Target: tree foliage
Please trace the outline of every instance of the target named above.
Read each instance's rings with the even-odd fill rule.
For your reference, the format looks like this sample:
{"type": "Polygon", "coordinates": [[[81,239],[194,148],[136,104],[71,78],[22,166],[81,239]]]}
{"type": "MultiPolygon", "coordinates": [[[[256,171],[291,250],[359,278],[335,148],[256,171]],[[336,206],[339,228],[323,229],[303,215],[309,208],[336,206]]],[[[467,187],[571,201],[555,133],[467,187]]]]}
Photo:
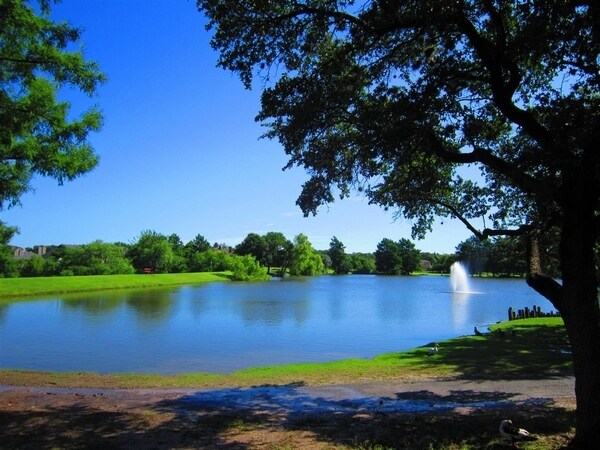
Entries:
{"type": "Polygon", "coordinates": [[[401,238],[398,242],[399,251],[402,259],[401,268],[401,274],[407,275],[417,270],[419,266],[420,260],[420,251],[416,247],[414,243],[409,240],[405,238],[401,238]]]}
{"type": "MultiPolygon", "coordinates": [[[[134,269],[131,263],[125,256],[126,248],[118,244],[106,243],[99,241],[95,241],[89,244],[78,246],[64,247],[59,261],[57,267],[61,274],[78,275],[101,275],[124,274],[134,273],[134,269]]],[[[29,267],[38,271],[41,267],[29,267]]]]}
{"type": "Polygon", "coordinates": [[[88,134],[101,128],[102,115],[95,106],[77,116],[70,109],[70,103],[59,100],[59,91],[66,89],[76,89],[90,96],[94,94],[99,84],[105,80],[96,63],[85,60],[81,50],[71,51],[72,47],[79,43],[81,31],[64,22],[54,23],[50,18],[50,1],[4,0],[0,3],[0,209],[18,204],[20,196],[30,189],[30,181],[34,173],[54,178],[61,184],[89,171],[96,166],[98,159],[87,139],[88,134]]]}
{"type": "Polygon", "coordinates": [[[13,256],[13,251],[9,244],[11,240],[17,233],[17,228],[15,227],[7,226],[4,222],[0,221],[0,277],[13,277],[18,275],[18,271],[16,263],[13,256]]]}
{"type": "Polygon", "coordinates": [[[314,249],[308,239],[304,234],[300,234],[295,237],[292,252],[291,260],[289,266],[289,274],[295,276],[310,276],[324,273],[324,265],[320,255],[314,249]]]}
{"type": "Polygon", "coordinates": [[[264,237],[256,233],[249,233],[243,241],[235,247],[234,253],[238,255],[251,255],[255,257],[260,262],[264,263],[266,259],[267,245],[264,237]]]}
{"type": "Polygon", "coordinates": [[[293,243],[289,240],[280,232],[269,232],[264,235],[264,239],[266,244],[265,259],[264,264],[265,262],[269,274],[272,266],[280,267],[280,274],[283,275],[291,260],[292,254],[293,243]]]}
{"type": "Polygon", "coordinates": [[[345,251],[345,245],[338,239],[334,236],[331,240],[328,252],[328,254],[331,259],[331,266],[336,274],[347,274],[351,269],[351,264],[348,256],[345,251]]]}
{"type": "Polygon", "coordinates": [[[169,273],[175,261],[175,254],[167,236],[161,234],[151,230],[146,230],[141,233],[137,241],[131,245],[127,252],[127,256],[131,259],[132,264],[136,271],[142,273],[144,269],[148,268],[157,273],[169,273]]]}
{"type": "Polygon", "coordinates": [[[394,241],[385,237],[383,240],[378,243],[375,253],[376,266],[377,272],[387,274],[397,274],[401,272],[402,257],[399,245],[394,241]]]}
{"type": "Polygon", "coordinates": [[[600,447],[600,368],[591,367],[589,361],[600,360],[600,318],[595,250],[600,233],[600,4],[584,0],[388,0],[368,1],[330,0],[236,1],[198,0],[199,9],[208,16],[208,29],[213,30],[212,45],[219,53],[218,65],[236,72],[248,88],[258,79],[263,82],[262,108],[257,118],[268,126],[267,137],[279,139],[290,159],[287,167],[304,166],[310,175],[297,201],[305,214],[315,214],[320,206],[357,189],[374,202],[412,220],[414,237],[424,236],[439,215],[459,218],[477,237],[524,235],[527,239],[528,284],[550,300],[563,315],[573,350],[577,388],[577,442],[589,448],[600,447]],[[559,235],[562,284],[542,272],[540,243],[553,232],[559,235]]]}

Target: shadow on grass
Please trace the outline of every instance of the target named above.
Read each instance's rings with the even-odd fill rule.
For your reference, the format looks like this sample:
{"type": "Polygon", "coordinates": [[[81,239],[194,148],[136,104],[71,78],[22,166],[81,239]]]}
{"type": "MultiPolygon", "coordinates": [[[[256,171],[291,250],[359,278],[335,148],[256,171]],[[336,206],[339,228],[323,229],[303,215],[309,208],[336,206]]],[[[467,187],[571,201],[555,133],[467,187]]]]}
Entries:
{"type": "Polygon", "coordinates": [[[511,402],[512,393],[489,391],[452,391],[448,394],[440,395],[425,390],[399,393],[394,397],[354,397],[339,399],[313,393],[300,384],[281,386],[262,386],[245,389],[227,389],[195,392],[181,397],[143,403],[133,408],[120,404],[113,405],[110,395],[100,399],[80,395],[77,401],[71,404],[53,407],[39,403],[36,407],[16,412],[0,411],[0,448],[205,448],[218,449],[283,448],[434,449],[452,448],[481,449],[506,448],[497,431],[500,421],[508,417],[530,429],[544,444],[543,448],[559,448],[567,443],[574,419],[572,411],[554,405],[550,400],[511,402]]]}
{"type": "Polygon", "coordinates": [[[492,331],[481,336],[468,336],[447,341],[440,346],[437,354],[427,357],[427,352],[430,344],[413,352],[412,356],[419,352],[423,357],[419,367],[428,368],[444,365],[461,374],[461,378],[497,380],[508,379],[539,379],[572,375],[572,362],[569,343],[564,326],[531,326],[515,321],[492,327],[492,331]]]}

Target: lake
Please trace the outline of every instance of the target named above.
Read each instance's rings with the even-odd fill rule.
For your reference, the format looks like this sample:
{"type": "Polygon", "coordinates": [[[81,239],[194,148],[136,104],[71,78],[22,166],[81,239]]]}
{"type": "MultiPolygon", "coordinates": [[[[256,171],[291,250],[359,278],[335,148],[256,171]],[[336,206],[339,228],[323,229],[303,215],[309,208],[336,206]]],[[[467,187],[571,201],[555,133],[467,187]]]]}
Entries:
{"type": "Polygon", "coordinates": [[[440,276],[405,276],[348,275],[275,280],[263,283],[220,282],[174,288],[69,295],[8,303],[0,306],[0,368],[66,371],[175,373],[198,372],[225,373],[249,367],[297,362],[320,362],[351,358],[365,358],[388,352],[403,351],[435,341],[473,333],[474,325],[483,330],[489,325],[507,318],[507,311],[510,306],[516,309],[538,305],[546,312],[554,310],[553,306],[519,279],[470,279],[470,293],[451,293],[449,278],[440,276]]]}

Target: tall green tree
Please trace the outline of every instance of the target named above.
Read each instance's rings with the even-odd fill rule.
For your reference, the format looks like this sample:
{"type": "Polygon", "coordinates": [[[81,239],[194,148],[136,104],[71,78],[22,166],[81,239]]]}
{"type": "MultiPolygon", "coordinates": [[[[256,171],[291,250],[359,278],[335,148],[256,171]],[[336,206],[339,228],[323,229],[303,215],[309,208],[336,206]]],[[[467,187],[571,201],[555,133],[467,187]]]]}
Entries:
{"type": "Polygon", "coordinates": [[[420,251],[416,247],[414,243],[409,240],[405,238],[401,238],[397,243],[402,261],[401,264],[401,274],[407,275],[415,271],[419,267],[420,259],[420,251]]]}
{"type": "Polygon", "coordinates": [[[18,269],[13,254],[12,248],[9,244],[14,236],[18,231],[16,227],[7,226],[4,222],[0,221],[0,277],[14,277],[18,275],[18,269]]]}
{"type": "Polygon", "coordinates": [[[327,253],[331,259],[331,266],[336,274],[347,274],[351,269],[350,261],[348,256],[345,251],[345,245],[335,236],[331,238],[329,249],[327,253]]]}
{"type": "Polygon", "coordinates": [[[94,95],[99,84],[105,80],[96,63],[85,60],[81,50],[71,50],[79,45],[81,31],[64,22],[54,23],[50,17],[50,0],[1,0],[0,5],[0,209],[18,204],[20,196],[30,189],[30,181],[34,173],[54,178],[61,184],[94,169],[99,159],[87,139],[90,132],[99,130],[102,120],[101,114],[95,106],[79,115],[70,110],[70,103],[57,99],[58,90],[73,89],[78,90],[90,96],[94,95]]]}
{"type": "Polygon", "coordinates": [[[158,273],[167,273],[171,271],[176,258],[171,244],[166,236],[151,230],[146,230],[141,233],[137,241],[131,245],[127,251],[126,256],[130,259],[133,266],[137,272],[143,272],[145,268],[149,268],[158,273]]]}
{"type": "Polygon", "coordinates": [[[373,202],[392,209],[413,222],[413,238],[420,237],[432,228],[436,216],[458,217],[480,239],[496,235],[523,235],[528,241],[528,284],[560,310],[572,345],[577,397],[577,429],[575,443],[587,448],[600,448],[600,331],[600,308],[594,250],[600,236],[600,23],[600,3],[589,0],[385,0],[369,1],[329,0],[235,1],[197,0],[198,8],[208,16],[208,28],[213,30],[212,45],[220,53],[218,65],[238,73],[246,87],[252,87],[255,77],[263,81],[262,109],[257,118],[269,127],[267,137],[279,139],[290,159],[287,167],[302,166],[311,174],[297,201],[305,214],[315,214],[319,206],[347,195],[356,186],[373,202]],[[555,228],[559,235],[562,284],[543,273],[538,244],[555,228]],[[471,170],[459,170],[471,164],[471,170]]]}
{"type": "Polygon", "coordinates": [[[291,260],[289,264],[289,274],[295,276],[310,276],[323,274],[325,269],[323,262],[320,255],[312,246],[306,235],[300,234],[295,237],[292,252],[291,260]]]}
{"type": "Polygon", "coordinates": [[[266,266],[265,261],[266,259],[267,245],[264,237],[256,233],[249,233],[243,241],[235,247],[234,252],[237,255],[251,255],[255,257],[257,261],[258,261],[266,266]]]}
{"type": "Polygon", "coordinates": [[[211,245],[205,237],[199,234],[197,234],[192,240],[185,244],[185,253],[187,258],[190,259],[192,258],[194,254],[204,252],[211,249],[211,245]]]}
{"type": "Polygon", "coordinates": [[[281,232],[267,232],[264,236],[266,246],[265,257],[265,263],[267,266],[267,273],[271,274],[271,266],[280,267],[280,273],[282,277],[285,273],[288,265],[291,259],[293,245],[281,232]]]}
{"type": "Polygon", "coordinates": [[[398,243],[388,238],[385,238],[378,243],[375,253],[376,268],[377,272],[385,274],[397,274],[401,272],[402,268],[402,256],[401,249],[398,243]]]}

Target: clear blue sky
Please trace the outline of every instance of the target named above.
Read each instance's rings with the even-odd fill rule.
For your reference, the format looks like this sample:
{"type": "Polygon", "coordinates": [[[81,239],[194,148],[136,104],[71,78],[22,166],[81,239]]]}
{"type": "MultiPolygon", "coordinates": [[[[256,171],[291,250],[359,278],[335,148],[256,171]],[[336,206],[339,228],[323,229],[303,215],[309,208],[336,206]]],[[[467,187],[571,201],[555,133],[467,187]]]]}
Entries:
{"type": "MultiPolygon", "coordinates": [[[[307,176],[301,169],[281,171],[288,159],[277,141],[258,140],[264,129],[253,120],[260,107],[260,91],[246,91],[236,76],[216,67],[217,54],[211,49],[203,15],[197,12],[194,0],[64,0],[54,7],[54,16],[83,29],[82,41],[86,58],[97,61],[109,79],[94,99],[73,95],[74,109],[98,103],[105,117],[104,128],[90,139],[100,157],[100,164],[93,172],[60,187],[52,179],[38,178],[34,181],[35,191],[22,197],[22,205],[0,213],[0,220],[21,230],[11,244],[25,247],[34,245],[85,244],[95,240],[134,242],[144,229],[166,234],[176,233],[186,243],[200,233],[211,243],[239,244],[248,233],[281,232],[290,239],[303,232],[316,249],[327,249],[333,235],[345,244],[347,252],[373,252],[382,239],[410,238],[410,223],[405,220],[394,220],[393,215],[359,197],[342,200],[321,209],[317,216],[304,218],[295,201],[307,176]]],[[[453,252],[457,244],[471,236],[461,223],[445,220],[425,240],[414,243],[422,251],[453,252]]]]}

